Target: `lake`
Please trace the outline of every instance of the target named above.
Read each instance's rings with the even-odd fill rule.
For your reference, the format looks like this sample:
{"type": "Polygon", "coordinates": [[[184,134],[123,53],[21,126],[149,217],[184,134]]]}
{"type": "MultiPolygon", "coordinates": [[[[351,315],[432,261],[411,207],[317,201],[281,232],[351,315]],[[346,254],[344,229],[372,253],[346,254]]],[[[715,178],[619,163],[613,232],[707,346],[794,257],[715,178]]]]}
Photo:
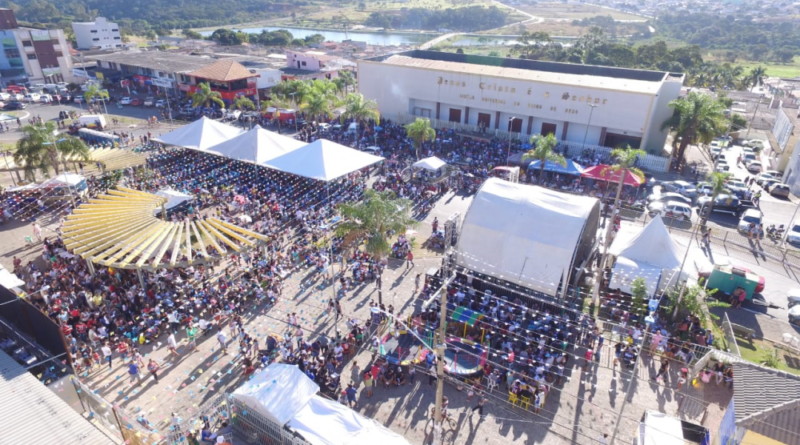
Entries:
{"type": "MultiPolygon", "coordinates": [[[[349,31],[346,33],[342,31],[319,30],[299,28],[281,27],[264,27],[262,28],[242,28],[241,31],[252,34],[259,34],[263,30],[272,32],[280,29],[284,29],[288,31],[296,38],[302,39],[315,34],[320,34],[324,36],[326,41],[341,42],[348,39],[356,41],[364,41],[368,44],[373,45],[417,45],[433,39],[436,35],[435,34],[395,33],[349,31]]],[[[205,31],[200,33],[205,36],[211,35],[214,31],[205,31]]],[[[238,30],[240,28],[232,28],[238,30]]]]}

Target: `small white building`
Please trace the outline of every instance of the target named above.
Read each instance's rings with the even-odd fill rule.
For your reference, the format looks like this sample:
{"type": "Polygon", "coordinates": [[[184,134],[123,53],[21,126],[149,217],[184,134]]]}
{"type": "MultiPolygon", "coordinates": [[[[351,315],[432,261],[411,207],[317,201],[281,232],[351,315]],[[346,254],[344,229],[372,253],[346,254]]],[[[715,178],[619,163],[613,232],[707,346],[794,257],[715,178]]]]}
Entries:
{"type": "Polygon", "coordinates": [[[110,49],[122,47],[122,41],[119,29],[117,23],[108,22],[104,17],[97,17],[94,22],[73,22],[72,25],[76,40],[78,49],[110,49]]]}

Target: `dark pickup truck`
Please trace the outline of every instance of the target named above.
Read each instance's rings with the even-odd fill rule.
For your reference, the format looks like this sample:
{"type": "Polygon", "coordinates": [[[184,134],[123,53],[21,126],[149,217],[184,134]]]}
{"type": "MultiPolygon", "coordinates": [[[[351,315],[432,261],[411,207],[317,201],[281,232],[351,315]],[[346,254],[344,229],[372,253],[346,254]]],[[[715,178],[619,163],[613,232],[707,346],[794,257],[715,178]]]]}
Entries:
{"type": "MultiPolygon", "coordinates": [[[[741,199],[731,194],[720,194],[714,199],[713,212],[727,213],[738,216],[747,209],[756,207],[751,200],[747,200],[741,199]]],[[[705,216],[708,214],[711,196],[702,196],[697,200],[698,214],[705,216]]]]}

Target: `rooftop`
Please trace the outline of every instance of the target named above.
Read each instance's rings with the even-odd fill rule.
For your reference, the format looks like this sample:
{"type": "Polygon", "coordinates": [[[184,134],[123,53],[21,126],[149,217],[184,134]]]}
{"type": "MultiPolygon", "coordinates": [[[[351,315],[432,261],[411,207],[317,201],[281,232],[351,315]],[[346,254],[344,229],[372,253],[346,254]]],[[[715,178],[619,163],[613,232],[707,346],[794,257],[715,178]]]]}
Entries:
{"type": "Polygon", "coordinates": [[[86,55],[87,59],[110,62],[171,73],[181,73],[194,71],[216,63],[215,59],[199,56],[194,56],[171,52],[153,51],[143,51],[141,52],[123,52],[105,55],[86,55]]]}
{"type": "Polygon", "coordinates": [[[99,445],[106,445],[117,443],[104,434],[74,410],[63,400],[38,380],[7,354],[0,350],[0,416],[6,425],[3,429],[2,442],[19,444],[26,443],[44,443],[99,445]]]}
{"type": "Polygon", "coordinates": [[[736,381],[734,388],[735,410],[735,416],[737,425],[789,445],[800,445],[800,435],[797,431],[797,425],[800,425],[800,376],[795,375],[748,363],[734,363],[734,374],[736,381]]]}
{"type": "Polygon", "coordinates": [[[381,56],[367,60],[398,66],[456,72],[478,75],[519,79],[600,89],[617,90],[649,94],[656,94],[665,80],[682,79],[682,74],[653,71],[575,64],[535,61],[521,59],[503,58],[419,50],[415,50],[397,54],[381,56]]]}
{"type": "Polygon", "coordinates": [[[234,60],[228,59],[222,59],[202,68],[189,72],[188,75],[198,78],[206,79],[216,81],[226,82],[255,77],[259,76],[252,73],[241,64],[234,60]]]}

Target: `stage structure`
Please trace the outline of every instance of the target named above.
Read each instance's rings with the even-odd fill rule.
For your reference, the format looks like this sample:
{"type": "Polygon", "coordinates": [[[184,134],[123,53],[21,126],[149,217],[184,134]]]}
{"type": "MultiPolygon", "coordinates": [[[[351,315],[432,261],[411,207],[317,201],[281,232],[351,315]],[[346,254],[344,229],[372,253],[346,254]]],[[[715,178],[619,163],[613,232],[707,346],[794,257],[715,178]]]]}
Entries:
{"type": "Polygon", "coordinates": [[[142,269],[150,271],[162,268],[183,267],[207,263],[230,254],[254,247],[268,239],[268,237],[215,218],[170,222],[159,219],[154,215],[157,209],[163,210],[168,198],[126,188],[118,188],[82,204],[68,217],[63,228],[63,241],[68,250],[86,260],[94,274],[92,263],[114,268],[137,270],[141,276],[142,269]]]}

